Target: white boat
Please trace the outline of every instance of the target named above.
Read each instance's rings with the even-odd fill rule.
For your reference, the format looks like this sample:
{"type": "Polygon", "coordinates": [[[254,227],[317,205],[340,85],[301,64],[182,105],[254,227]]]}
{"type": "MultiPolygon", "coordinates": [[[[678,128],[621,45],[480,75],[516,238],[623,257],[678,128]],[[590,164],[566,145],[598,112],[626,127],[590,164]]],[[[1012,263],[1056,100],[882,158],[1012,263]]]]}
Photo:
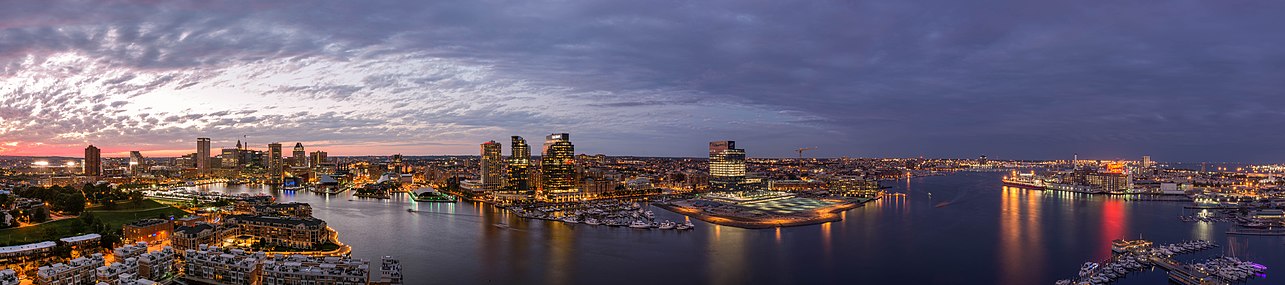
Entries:
{"type": "Polygon", "coordinates": [[[646,218],[650,219],[654,219],[655,218],[655,214],[651,211],[645,211],[645,214],[646,218]]]}
{"type": "Polygon", "coordinates": [[[664,230],[674,229],[676,227],[676,223],[666,220],[666,221],[659,223],[658,228],[664,230]]]}
{"type": "Polygon", "coordinates": [[[650,224],[640,220],[637,220],[632,222],[632,223],[628,226],[632,228],[643,229],[650,228],[651,226],[650,224]]]}
{"type": "Polygon", "coordinates": [[[676,229],[681,230],[689,230],[694,228],[694,225],[689,221],[685,221],[685,223],[677,225],[676,228],[676,229]]]}
{"type": "Polygon", "coordinates": [[[598,219],[592,218],[589,218],[585,219],[584,223],[590,225],[600,225],[601,223],[598,219]]]}
{"type": "Polygon", "coordinates": [[[561,219],[562,222],[571,223],[579,223],[575,216],[568,216],[561,219]]]}

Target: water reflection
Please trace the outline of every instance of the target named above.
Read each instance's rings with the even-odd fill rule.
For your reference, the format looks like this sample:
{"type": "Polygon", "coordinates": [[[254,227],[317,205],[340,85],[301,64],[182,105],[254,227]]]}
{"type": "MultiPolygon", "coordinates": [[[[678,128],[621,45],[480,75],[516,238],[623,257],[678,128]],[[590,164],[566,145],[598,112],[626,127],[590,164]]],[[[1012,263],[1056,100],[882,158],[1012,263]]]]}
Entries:
{"type": "Polygon", "coordinates": [[[722,285],[745,284],[745,277],[748,269],[745,263],[747,259],[745,239],[747,235],[740,229],[715,226],[714,233],[708,241],[708,247],[712,250],[706,261],[710,271],[710,284],[722,285]]]}

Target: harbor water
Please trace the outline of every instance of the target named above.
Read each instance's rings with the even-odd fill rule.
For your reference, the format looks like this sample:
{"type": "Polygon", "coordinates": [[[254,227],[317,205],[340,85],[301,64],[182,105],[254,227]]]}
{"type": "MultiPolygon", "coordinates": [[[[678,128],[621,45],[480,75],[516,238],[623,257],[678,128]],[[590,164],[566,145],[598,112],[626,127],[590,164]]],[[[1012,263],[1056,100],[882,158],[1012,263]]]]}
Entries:
{"type": "MultiPolygon", "coordinates": [[[[407,284],[1053,284],[1056,280],[1074,277],[1083,262],[1108,259],[1112,239],[1140,237],[1164,244],[1197,239],[1216,241],[1221,247],[1174,258],[1184,262],[1202,261],[1216,255],[1229,255],[1268,266],[1266,277],[1251,280],[1248,284],[1285,284],[1278,273],[1285,269],[1285,236],[1227,236],[1228,223],[1183,222],[1176,217],[1195,213],[1182,202],[1144,201],[1071,193],[1002,187],[999,173],[960,173],[884,182],[891,192],[907,194],[903,197],[889,197],[843,213],[843,221],[811,226],[751,230],[718,226],[692,219],[695,231],[647,230],[522,219],[504,210],[477,203],[418,203],[401,194],[390,200],[353,198],[351,192],[334,195],[272,191],[249,185],[203,185],[200,189],[234,193],[269,193],[282,202],[304,202],[312,204],[315,214],[339,232],[339,239],[353,247],[353,256],[375,260],[389,254],[402,260],[407,284]]],[[[1131,274],[1115,284],[1166,284],[1166,275],[1160,270],[1131,274]]],[[[684,221],[682,216],[652,206],[658,220],[684,221]]]]}

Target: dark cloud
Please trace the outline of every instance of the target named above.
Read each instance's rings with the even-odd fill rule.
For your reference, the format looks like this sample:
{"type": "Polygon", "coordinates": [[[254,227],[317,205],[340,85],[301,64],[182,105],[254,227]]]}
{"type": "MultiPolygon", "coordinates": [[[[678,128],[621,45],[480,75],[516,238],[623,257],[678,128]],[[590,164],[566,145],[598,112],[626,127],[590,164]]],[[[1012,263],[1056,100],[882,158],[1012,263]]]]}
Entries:
{"type": "Polygon", "coordinates": [[[487,140],[508,135],[569,131],[578,134],[580,149],[621,154],[700,155],[704,140],[741,139],[754,155],[785,156],[796,146],[821,146],[816,155],[885,156],[921,155],[963,157],[985,154],[999,158],[1057,158],[1073,153],[1110,158],[1150,154],[1162,160],[1239,160],[1280,161],[1285,157],[1270,154],[1281,135],[1271,130],[1285,119],[1274,107],[1285,102],[1285,64],[1283,2],[1176,1],[1167,3],[996,1],[726,1],[313,1],[299,2],[115,1],[17,2],[0,4],[0,77],[30,84],[0,90],[0,135],[7,127],[42,134],[24,138],[35,141],[69,133],[92,133],[101,116],[63,117],[66,111],[82,109],[87,113],[122,112],[133,105],[115,101],[157,93],[232,89],[263,98],[293,97],[300,101],[345,101],[352,111],[312,110],[287,116],[292,106],[248,106],[237,109],[152,110],[152,117],[128,117],[114,128],[127,132],[154,128],[174,140],[214,132],[233,137],[251,127],[275,126],[261,135],[359,143],[378,137],[419,140],[428,145],[487,140]],[[57,68],[34,68],[68,51],[86,56],[85,64],[62,64],[57,68]],[[37,70],[63,80],[44,85],[26,74],[37,70]],[[55,120],[50,126],[27,126],[34,119],[55,120]],[[114,74],[101,77],[73,77],[106,70],[114,74]],[[621,142],[639,140],[657,143],[633,145],[621,142]],[[312,74],[314,79],[287,75],[312,74]]]}

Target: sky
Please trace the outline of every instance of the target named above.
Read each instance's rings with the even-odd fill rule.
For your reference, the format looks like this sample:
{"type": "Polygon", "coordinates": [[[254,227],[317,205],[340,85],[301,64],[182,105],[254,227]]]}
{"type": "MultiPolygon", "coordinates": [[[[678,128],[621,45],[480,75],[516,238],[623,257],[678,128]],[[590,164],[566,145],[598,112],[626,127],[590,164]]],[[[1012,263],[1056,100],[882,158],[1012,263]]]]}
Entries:
{"type": "Polygon", "coordinates": [[[792,157],[797,147],[818,147],[804,154],[813,157],[988,157],[1002,159],[1126,158],[1148,155],[1159,161],[1222,161],[1285,162],[1282,151],[1285,93],[1285,1],[754,1],[414,1],[5,1],[0,4],[0,155],[80,155],[89,143],[102,148],[108,157],[140,149],[146,156],[173,156],[194,152],[196,137],[212,137],[214,148],[232,147],[240,138],[259,150],[276,141],[340,155],[407,155],[476,154],[482,141],[506,142],[516,134],[538,146],[549,133],[570,133],[578,153],[655,156],[705,156],[709,140],[734,140],[753,157],[792,157]]]}

